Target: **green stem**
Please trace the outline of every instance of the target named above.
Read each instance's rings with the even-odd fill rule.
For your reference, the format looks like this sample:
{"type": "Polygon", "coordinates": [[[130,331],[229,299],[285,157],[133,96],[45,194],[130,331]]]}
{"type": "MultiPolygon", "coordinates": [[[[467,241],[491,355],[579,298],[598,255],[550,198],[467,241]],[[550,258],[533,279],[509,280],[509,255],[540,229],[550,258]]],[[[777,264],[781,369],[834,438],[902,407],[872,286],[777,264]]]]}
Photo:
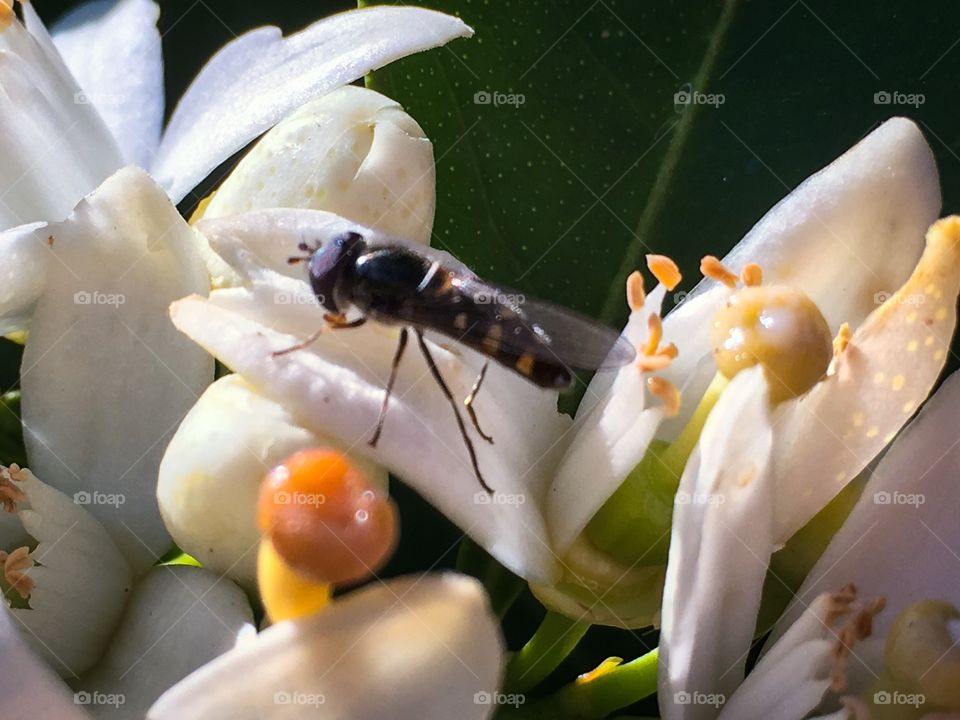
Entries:
{"type": "Polygon", "coordinates": [[[638,702],[654,694],[657,688],[658,649],[654,649],[641,657],[593,677],[589,674],[562,688],[553,695],[514,707],[503,707],[497,717],[513,720],[601,720],[617,710],[638,702]]]}
{"type": "Polygon", "coordinates": [[[548,611],[540,626],[524,647],[513,655],[506,669],[505,693],[523,693],[537,686],[552,673],[573,650],[590,627],[589,623],[571,619],[561,614],[548,611]]]}
{"type": "Polygon", "coordinates": [[[458,571],[476,578],[483,584],[488,593],[493,611],[498,617],[502,618],[525,587],[525,582],[501,565],[481,547],[466,537],[460,543],[456,564],[458,571]]]}

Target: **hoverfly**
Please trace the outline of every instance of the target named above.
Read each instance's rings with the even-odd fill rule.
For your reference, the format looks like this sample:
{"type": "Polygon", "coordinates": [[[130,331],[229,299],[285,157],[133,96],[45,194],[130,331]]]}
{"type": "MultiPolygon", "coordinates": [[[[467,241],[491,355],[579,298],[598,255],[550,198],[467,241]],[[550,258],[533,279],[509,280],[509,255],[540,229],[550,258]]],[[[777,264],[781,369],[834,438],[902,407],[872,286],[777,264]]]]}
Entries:
{"type": "MultiPolygon", "coordinates": [[[[368,445],[375,447],[381,435],[391,394],[408,340],[408,328],[412,330],[432,376],[450,404],[478,481],[488,493],[494,492],[482,476],[473,445],[455,399],[442,376],[425,341],[423,331],[434,331],[469,347],[543,388],[569,390],[574,380],[573,369],[588,370],[626,365],[635,358],[635,348],[615,331],[573,311],[546,302],[527,299],[513,291],[487,283],[447,253],[398,241],[372,245],[356,232],[344,232],[325,245],[298,244],[307,255],[288,259],[291,264],[306,262],[311,289],[324,309],[327,326],[295,346],[273,353],[278,356],[308,346],[326,329],[356,328],[371,320],[384,324],[402,326],[376,427],[368,445]],[[351,308],[360,312],[359,318],[347,321],[346,312],[351,308]]],[[[494,438],[482,431],[473,405],[490,364],[485,361],[464,404],[476,433],[491,445],[494,438]]]]}

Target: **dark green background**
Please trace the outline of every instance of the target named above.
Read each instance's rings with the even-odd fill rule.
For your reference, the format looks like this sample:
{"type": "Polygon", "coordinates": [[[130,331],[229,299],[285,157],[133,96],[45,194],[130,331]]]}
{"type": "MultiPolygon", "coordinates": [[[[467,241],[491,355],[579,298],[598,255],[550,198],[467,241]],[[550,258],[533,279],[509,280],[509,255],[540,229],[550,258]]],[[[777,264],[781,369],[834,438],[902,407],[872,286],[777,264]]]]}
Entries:
{"type": "MultiPolygon", "coordinates": [[[[488,0],[428,0],[420,4],[461,14],[478,32],[477,38],[398,63],[373,78],[374,85],[406,105],[436,144],[439,201],[435,240],[493,279],[594,314],[617,326],[626,316],[620,295],[624,273],[649,249],[675,256],[691,280],[701,254],[723,254],[784,194],[892,114],[906,114],[920,123],[937,157],[943,183],[945,213],[960,210],[960,116],[955,85],[960,74],[960,7],[954,2],[799,0],[795,2],[755,0],[727,6],[717,1],[645,2],[638,0],[488,0]],[[673,103],[673,93],[696,81],[702,91],[725,95],[721,108],[702,107],[691,118],[673,103]],[[482,90],[524,94],[526,101],[520,108],[476,105],[473,94],[482,90]],[[923,93],[926,102],[918,108],[875,105],[874,92],[923,93]],[[689,131],[669,173],[663,167],[682,122],[689,131]],[[709,76],[702,75],[703,56],[712,38],[719,47],[709,76]],[[730,22],[721,39],[713,36],[726,6],[730,22]]],[[[269,3],[160,0],[168,98],[176,98],[211,52],[238,33],[267,22],[291,31],[348,3],[277,0],[269,3]]],[[[407,491],[399,489],[405,528],[401,549],[388,570],[394,573],[452,564],[459,532],[407,491]],[[437,549],[451,547],[440,559],[437,549]]],[[[642,637],[595,628],[557,676],[566,679],[613,653],[630,658],[645,650],[642,637]]],[[[526,595],[507,617],[508,637],[514,646],[529,636],[540,610],[526,595]]],[[[4,342],[0,359],[0,380],[5,388],[15,384],[17,352],[4,342]]],[[[52,19],[73,3],[36,0],[42,17],[52,19]]]]}

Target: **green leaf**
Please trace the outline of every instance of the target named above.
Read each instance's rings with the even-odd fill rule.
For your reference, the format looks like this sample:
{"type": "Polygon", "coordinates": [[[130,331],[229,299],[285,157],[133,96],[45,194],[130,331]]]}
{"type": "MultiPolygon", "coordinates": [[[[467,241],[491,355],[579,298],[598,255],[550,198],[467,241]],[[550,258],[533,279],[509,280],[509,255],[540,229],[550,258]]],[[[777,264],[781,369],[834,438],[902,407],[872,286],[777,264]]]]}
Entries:
{"type": "Polygon", "coordinates": [[[622,281],[654,247],[650,235],[674,179],[677,163],[704,105],[675,105],[675,93],[707,86],[737,2],[672,5],[613,0],[594,3],[503,0],[484,3],[454,0],[419,3],[459,15],[476,29],[476,37],[396,63],[372,75],[371,86],[402,102],[434,141],[438,167],[438,209],[433,244],[452,251],[484,276],[615,322],[625,313],[622,281]]]}

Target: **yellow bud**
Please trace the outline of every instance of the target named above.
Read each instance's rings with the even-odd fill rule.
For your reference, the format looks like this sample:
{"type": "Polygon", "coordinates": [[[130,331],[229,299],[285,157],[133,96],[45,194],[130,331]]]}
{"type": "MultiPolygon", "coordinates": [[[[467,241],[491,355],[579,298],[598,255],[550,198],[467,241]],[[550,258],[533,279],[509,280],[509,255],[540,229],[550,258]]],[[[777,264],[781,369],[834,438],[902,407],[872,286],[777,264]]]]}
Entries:
{"type": "Polygon", "coordinates": [[[785,286],[756,286],[744,288],[732,294],[725,305],[715,316],[711,329],[711,341],[718,370],[730,380],[742,370],[758,364],[764,367],[770,390],[771,400],[776,403],[806,393],[825,373],[833,355],[832,337],[829,327],[816,305],[801,291],[785,286]]]}
{"type": "Polygon", "coordinates": [[[332,587],[329,583],[316,582],[306,579],[292,569],[276,551],[271,541],[265,538],[261,542],[258,554],[258,578],[260,595],[268,616],[272,622],[279,622],[313,614],[328,604],[332,593],[332,587]]]}

